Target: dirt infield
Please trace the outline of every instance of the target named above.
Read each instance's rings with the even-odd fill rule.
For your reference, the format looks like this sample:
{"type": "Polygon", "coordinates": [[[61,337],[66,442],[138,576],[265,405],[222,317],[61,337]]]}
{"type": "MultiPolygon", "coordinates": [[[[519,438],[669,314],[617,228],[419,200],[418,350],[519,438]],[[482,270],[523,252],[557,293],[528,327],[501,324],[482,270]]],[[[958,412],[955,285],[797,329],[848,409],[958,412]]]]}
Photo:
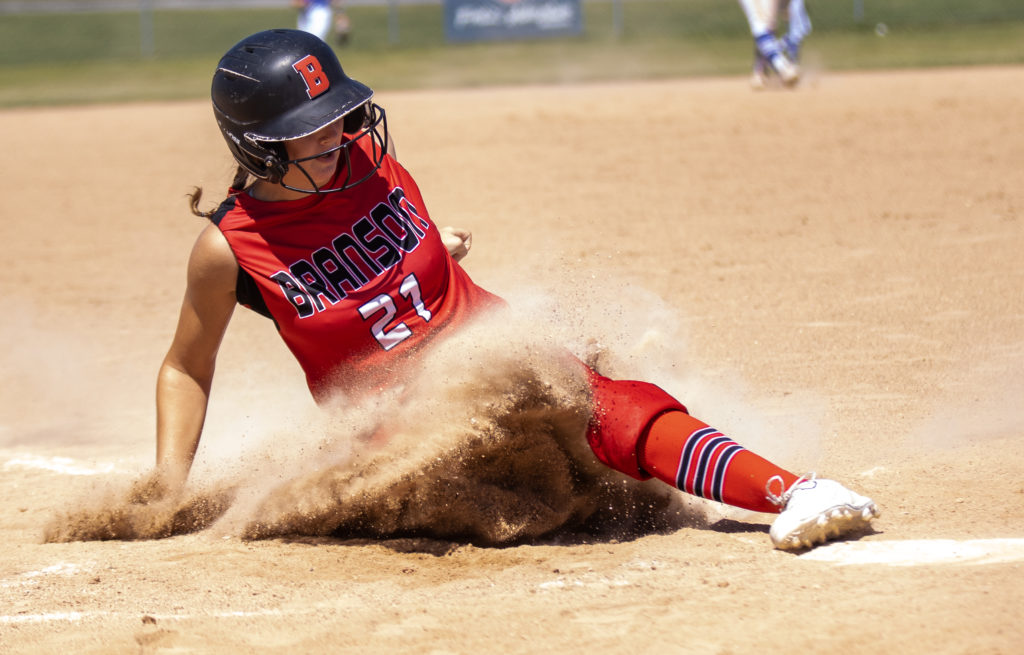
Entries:
{"type": "MultiPolygon", "coordinates": [[[[185,195],[196,184],[217,197],[233,170],[206,103],[0,111],[3,157],[0,240],[8,249],[0,358],[0,653],[481,653],[777,653],[826,649],[846,653],[1019,653],[1024,599],[1024,196],[1020,190],[1024,68],[821,75],[795,92],[751,92],[742,79],[382,94],[401,159],[417,177],[435,221],[472,228],[475,246],[465,263],[470,274],[579,346],[591,335],[605,348],[617,374],[658,382],[714,426],[789,468],[838,478],[877,500],[884,514],[854,548],[831,547],[800,556],[770,549],[766,517],[700,506],[705,523],[619,538],[572,532],[505,548],[420,537],[377,540],[296,535],[246,540],[230,521],[170,538],[43,543],[43,532],[69,513],[119,495],[152,464],[155,374],[174,328],[190,245],[203,224],[187,213],[185,195]]],[[[226,337],[193,483],[211,484],[251,467],[267,489],[284,482],[281,464],[312,459],[310,432],[324,425],[296,366],[267,321],[239,310],[226,337]]]]}

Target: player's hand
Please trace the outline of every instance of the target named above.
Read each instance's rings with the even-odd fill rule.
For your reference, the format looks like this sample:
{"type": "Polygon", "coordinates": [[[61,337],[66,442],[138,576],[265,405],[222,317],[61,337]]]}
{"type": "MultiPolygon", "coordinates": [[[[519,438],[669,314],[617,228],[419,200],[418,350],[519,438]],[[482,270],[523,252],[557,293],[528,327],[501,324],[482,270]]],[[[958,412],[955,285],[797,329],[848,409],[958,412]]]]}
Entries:
{"type": "Polygon", "coordinates": [[[467,255],[471,247],[472,241],[472,235],[470,231],[466,229],[447,226],[440,229],[440,233],[442,241],[449,253],[455,261],[459,261],[467,255]]]}

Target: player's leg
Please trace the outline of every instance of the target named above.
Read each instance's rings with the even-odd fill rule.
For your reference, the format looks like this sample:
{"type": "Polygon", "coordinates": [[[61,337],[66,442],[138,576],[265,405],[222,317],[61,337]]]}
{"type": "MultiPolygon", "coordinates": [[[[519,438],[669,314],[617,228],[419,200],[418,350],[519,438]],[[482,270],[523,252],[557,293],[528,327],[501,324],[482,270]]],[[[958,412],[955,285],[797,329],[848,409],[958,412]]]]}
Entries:
{"type": "Polygon", "coordinates": [[[799,80],[799,68],[786,56],[782,43],[775,35],[776,15],[776,0],[738,0],[746,16],[758,55],[775,71],[786,85],[793,85],[799,80]]]}
{"type": "Polygon", "coordinates": [[[310,10],[306,30],[307,31],[326,41],[329,37],[332,26],[333,18],[333,10],[329,5],[323,6],[318,5],[310,10]]]}
{"type": "Polygon", "coordinates": [[[769,76],[772,71],[770,63],[757,46],[756,41],[760,36],[774,32],[774,25],[769,23],[770,17],[769,13],[765,11],[762,4],[763,0],[739,0],[740,5],[746,17],[750,31],[755,40],[753,51],[753,64],[750,82],[752,88],[759,90],[765,88],[769,81],[769,76]]]}
{"type": "Polygon", "coordinates": [[[804,39],[812,32],[812,26],[810,18],[807,12],[804,0],[788,0],[787,11],[787,32],[782,40],[785,50],[793,62],[799,61],[800,49],[804,39]]]}
{"type": "Polygon", "coordinates": [[[753,52],[753,56],[754,60],[750,80],[750,85],[755,90],[761,90],[767,88],[769,84],[771,69],[769,62],[759,52],[755,46],[753,52]]]}
{"type": "Polygon", "coordinates": [[[750,30],[752,35],[755,39],[763,34],[774,33],[776,22],[776,17],[771,4],[776,0],[738,0],[739,3],[747,19],[750,30]]]}
{"type": "Polygon", "coordinates": [[[334,26],[334,32],[337,42],[341,45],[348,45],[351,29],[351,20],[347,13],[342,9],[338,13],[335,19],[334,26]]]}
{"type": "Polygon", "coordinates": [[[874,502],[847,489],[835,481],[799,477],[746,449],[702,421],[680,411],[669,411],[655,418],[637,447],[641,468],[655,477],[691,494],[754,511],[780,514],[771,527],[770,536],[776,547],[786,549],[803,548],[863,529],[879,512],[874,502]]]}
{"type": "Polygon", "coordinates": [[[781,510],[768,494],[769,486],[779,480],[776,496],[792,486],[799,477],[744,448],[704,422],[681,411],[669,411],[656,418],[648,429],[638,448],[639,459],[642,470],[679,489],[696,496],[757,512],[776,513],[781,510]]]}
{"type": "Polygon", "coordinates": [[[789,549],[806,547],[862,529],[879,513],[874,503],[831,480],[806,480],[755,454],[693,416],[675,399],[655,385],[643,382],[612,380],[589,371],[595,410],[587,435],[591,448],[600,460],[614,469],[642,480],[652,476],[688,493],[753,511],[780,514],[769,533],[776,547],[789,549]]]}

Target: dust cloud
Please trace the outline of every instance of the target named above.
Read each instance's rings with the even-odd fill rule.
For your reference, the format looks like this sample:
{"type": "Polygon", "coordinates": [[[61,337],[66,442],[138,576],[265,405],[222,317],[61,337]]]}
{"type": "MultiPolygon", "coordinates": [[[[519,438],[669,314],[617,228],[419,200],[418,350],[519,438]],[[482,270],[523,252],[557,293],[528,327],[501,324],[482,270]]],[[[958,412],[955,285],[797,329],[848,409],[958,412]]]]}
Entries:
{"type": "Polygon", "coordinates": [[[129,440],[141,430],[151,431],[147,422],[152,386],[122,385],[119,380],[128,379],[137,357],[125,348],[123,334],[106,332],[87,321],[69,322],[65,316],[58,320],[28,300],[19,299],[0,324],[0,341],[9,346],[0,350],[0,368],[6,375],[0,399],[0,413],[4,418],[0,428],[0,448],[54,448],[85,444],[117,448],[119,455],[127,455],[129,440]]]}
{"type": "MultiPolygon", "coordinates": [[[[220,470],[233,472],[225,477],[193,481],[182,496],[170,497],[151,480],[139,480],[128,490],[111,490],[102,500],[88,502],[55,518],[44,532],[46,541],[159,538],[203,529],[250,538],[308,535],[374,538],[416,536],[494,545],[548,538],[616,538],[702,522],[702,509],[661,483],[633,481],[604,467],[592,456],[583,434],[591,411],[588,387],[582,366],[561,344],[551,321],[538,321],[532,310],[517,319],[505,311],[486,318],[431,348],[416,376],[393,390],[362,401],[340,397],[300,428],[280,432],[220,470]]],[[[580,353],[594,359],[599,353],[580,353]]]]}
{"type": "MultiPolygon", "coordinates": [[[[430,349],[415,377],[385,393],[362,400],[340,396],[312,417],[290,420],[247,451],[208,467],[181,495],[170,495],[149,479],[137,480],[129,490],[117,489],[59,515],[44,530],[46,541],[159,538],[201,530],[247,538],[268,538],[299,535],[356,538],[422,537],[490,545],[566,539],[617,539],[707,523],[719,510],[706,501],[686,496],[657,481],[639,482],[606,468],[591,454],[584,435],[590,411],[589,389],[579,359],[612,376],[653,381],[672,391],[701,389],[700,379],[683,366],[686,340],[679,315],[654,295],[635,288],[628,293],[606,286],[565,284],[562,293],[512,291],[504,294],[515,309],[486,317],[430,349]]],[[[752,423],[766,423],[735,394],[717,387],[713,404],[739,403],[752,423]]]]}
{"type": "Polygon", "coordinates": [[[943,392],[938,401],[918,427],[912,431],[908,443],[912,448],[948,449],[970,443],[978,443],[998,438],[1024,436],[1024,353],[1021,342],[1005,344],[976,344],[966,348],[966,352],[946,376],[943,392]]]}

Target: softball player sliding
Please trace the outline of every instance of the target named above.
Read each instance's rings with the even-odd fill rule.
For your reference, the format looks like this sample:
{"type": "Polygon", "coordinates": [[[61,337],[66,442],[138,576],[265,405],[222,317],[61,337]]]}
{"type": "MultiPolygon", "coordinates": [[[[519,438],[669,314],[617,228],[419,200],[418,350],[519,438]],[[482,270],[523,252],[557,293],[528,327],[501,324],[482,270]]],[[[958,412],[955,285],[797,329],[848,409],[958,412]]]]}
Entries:
{"type": "Polygon", "coordinates": [[[811,31],[812,25],[803,0],[738,0],[745,14],[754,40],[754,64],[751,79],[752,86],[756,89],[765,88],[771,73],[776,73],[785,86],[794,86],[800,78],[799,59],[800,49],[804,39],[811,31]],[[787,19],[787,32],[780,39],[777,35],[778,17],[784,5],[787,19]]]}
{"type": "MultiPolygon", "coordinates": [[[[218,350],[236,302],[271,318],[304,371],[312,394],[320,402],[337,390],[378,390],[417,365],[418,356],[447,334],[488,313],[511,311],[503,300],[476,285],[458,262],[471,246],[467,230],[438,229],[412,176],[394,159],[383,109],[372,101],[373,90],[346,75],[330,47],[316,37],[298,30],[270,30],[247,37],[223,56],[213,77],[212,96],[215,117],[239,170],[225,200],[212,212],[199,211],[200,188],[192,197],[192,211],[210,219],[191,252],[185,296],[173,341],[160,369],[157,386],[157,478],[172,488],[183,485],[198,447],[218,350]]],[[[688,493],[755,511],[779,513],[769,533],[776,547],[794,550],[861,530],[879,512],[873,502],[830,480],[800,478],[751,452],[693,416],[675,398],[651,383],[606,378],[565,352],[563,365],[589,383],[592,410],[585,436],[594,455],[607,466],[638,479],[657,478],[688,493]]]]}

